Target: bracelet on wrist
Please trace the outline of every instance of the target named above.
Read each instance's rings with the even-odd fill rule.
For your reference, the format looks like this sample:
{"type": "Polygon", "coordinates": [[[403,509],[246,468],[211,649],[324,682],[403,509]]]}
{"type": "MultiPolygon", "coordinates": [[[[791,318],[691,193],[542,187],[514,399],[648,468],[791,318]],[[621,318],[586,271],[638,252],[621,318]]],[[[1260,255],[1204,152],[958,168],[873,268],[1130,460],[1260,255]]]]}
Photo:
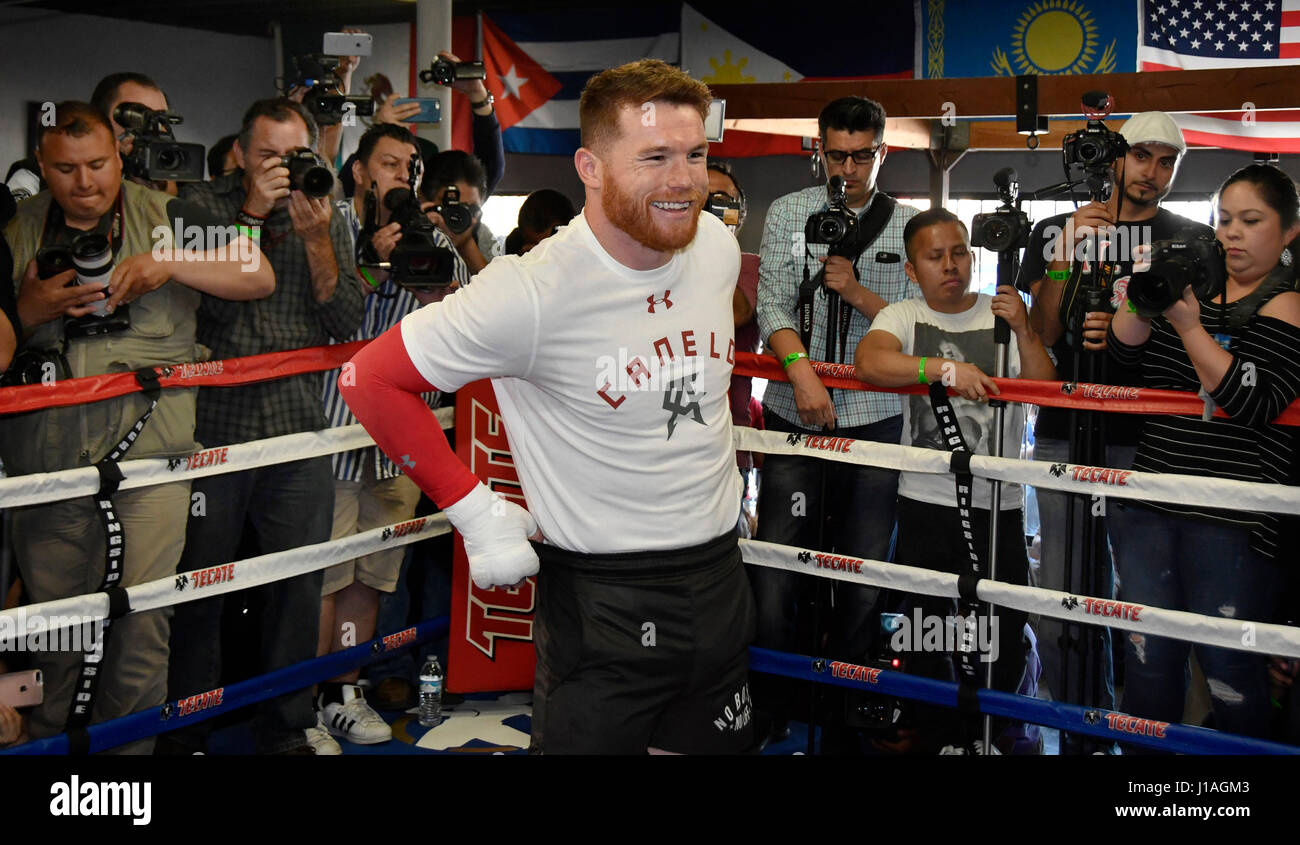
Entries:
{"type": "Polygon", "coordinates": [[[1049,270],[1047,272],[1047,277],[1053,281],[1062,282],[1069,281],[1072,275],[1071,270],[1067,269],[1059,270],[1049,270]]]}
{"type": "Polygon", "coordinates": [[[241,208],[236,215],[236,222],[246,226],[259,228],[264,225],[266,218],[255,215],[245,209],[241,208]]]}
{"type": "Polygon", "coordinates": [[[930,383],[926,373],[926,368],[927,356],[921,356],[919,362],[917,383],[920,384],[927,385],[930,383]]]}
{"type": "Polygon", "coordinates": [[[795,352],[785,356],[782,362],[783,369],[787,370],[790,365],[797,360],[802,359],[808,359],[809,357],[806,352],[795,352]]]}

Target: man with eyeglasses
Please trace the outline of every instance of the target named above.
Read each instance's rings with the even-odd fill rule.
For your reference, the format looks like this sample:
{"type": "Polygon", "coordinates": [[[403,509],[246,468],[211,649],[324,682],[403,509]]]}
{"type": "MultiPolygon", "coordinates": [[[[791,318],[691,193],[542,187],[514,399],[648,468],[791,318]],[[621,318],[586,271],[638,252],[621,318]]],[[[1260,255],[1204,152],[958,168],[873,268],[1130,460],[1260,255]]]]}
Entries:
{"type": "MultiPolygon", "coordinates": [[[[769,209],[762,241],[757,312],[761,335],[786,371],[790,383],[771,381],[764,396],[766,428],[810,435],[832,430],[847,438],[900,443],[902,421],[900,400],[895,394],[845,390],[827,391],[814,371],[811,360],[853,364],[854,350],[884,306],[920,294],[903,270],[904,227],[917,210],[903,205],[894,206],[878,236],[855,258],[827,257],[827,246],[804,243],[804,226],[810,214],[828,210],[828,185],[815,186],[778,198],[769,209]],[[806,271],[823,279],[814,296],[810,342],[806,348],[799,330],[799,290],[806,271]],[[847,329],[827,350],[828,310],[839,303],[846,305],[847,329]]],[[[756,539],[880,560],[890,559],[898,476],[894,471],[793,456],[769,455],[765,460],[756,539]]],[[[892,199],[876,190],[876,179],[888,149],[884,142],[885,112],[878,102],[862,97],[846,97],[830,102],[819,115],[820,147],[828,182],[837,175],[845,181],[845,202],[866,224],[876,203],[894,204],[892,199]]],[[[787,652],[812,646],[795,642],[796,608],[800,594],[816,584],[809,577],[769,568],[752,566],[750,573],[759,613],[757,645],[787,652]]],[[[876,589],[836,582],[834,602],[818,601],[820,621],[830,634],[823,656],[860,663],[866,657],[874,635],[876,589]]],[[[793,698],[769,677],[755,677],[754,704],[773,718],[772,739],[783,738],[793,698]]],[[[823,735],[823,750],[856,751],[858,739],[844,728],[844,707],[831,705],[832,721],[823,735]]]]}

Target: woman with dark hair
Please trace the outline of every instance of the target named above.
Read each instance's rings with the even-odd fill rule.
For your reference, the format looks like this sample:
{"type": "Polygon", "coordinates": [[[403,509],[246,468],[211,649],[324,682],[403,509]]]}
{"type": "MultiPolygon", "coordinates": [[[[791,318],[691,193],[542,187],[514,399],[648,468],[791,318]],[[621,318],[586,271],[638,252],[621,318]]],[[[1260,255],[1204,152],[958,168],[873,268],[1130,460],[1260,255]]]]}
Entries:
{"type": "MultiPolygon", "coordinates": [[[[1111,354],[1126,366],[1141,366],[1144,387],[1206,392],[1228,418],[1153,415],[1144,419],[1134,470],[1267,483],[1288,483],[1295,458],[1291,429],[1271,423],[1300,393],[1300,295],[1295,289],[1296,255],[1286,248],[1300,233],[1300,201],[1294,181],[1274,166],[1256,164],[1238,170],[1223,183],[1216,198],[1216,237],[1226,251],[1227,282],[1223,291],[1199,301],[1189,285],[1163,314],[1145,320],[1131,305],[1119,307],[1107,337],[1111,354]]],[[[1277,514],[1128,500],[1111,505],[1121,511],[1123,528],[1114,539],[1123,601],[1240,620],[1271,621],[1286,573],[1279,541],[1279,518],[1277,514]]],[[[1130,632],[1126,640],[1123,711],[1176,724],[1182,717],[1189,642],[1130,632]]],[[[1270,724],[1265,654],[1197,645],[1197,656],[1208,682],[1217,729],[1261,737],[1270,724]]]]}

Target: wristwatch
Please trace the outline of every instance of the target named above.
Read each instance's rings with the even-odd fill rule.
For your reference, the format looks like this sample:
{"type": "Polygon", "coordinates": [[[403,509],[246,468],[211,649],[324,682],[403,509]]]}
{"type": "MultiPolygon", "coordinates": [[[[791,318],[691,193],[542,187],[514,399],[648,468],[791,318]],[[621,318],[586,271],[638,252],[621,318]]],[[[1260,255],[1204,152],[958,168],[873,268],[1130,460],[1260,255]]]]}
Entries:
{"type": "Polygon", "coordinates": [[[484,100],[477,102],[470,101],[471,108],[476,110],[485,106],[492,106],[496,100],[490,91],[484,100]]]}

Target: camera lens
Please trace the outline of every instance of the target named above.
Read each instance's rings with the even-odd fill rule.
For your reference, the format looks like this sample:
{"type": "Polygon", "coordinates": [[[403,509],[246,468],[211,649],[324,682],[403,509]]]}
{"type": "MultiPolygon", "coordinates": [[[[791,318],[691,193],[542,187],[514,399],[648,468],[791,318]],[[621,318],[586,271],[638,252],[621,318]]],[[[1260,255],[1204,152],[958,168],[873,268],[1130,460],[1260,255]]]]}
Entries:
{"type": "Polygon", "coordinates": [[[826,243],[834,243],[839,241],[843,237],[845,229],[843,223],[839,219],[832,217],[827,217],[820,220],[818,232],[821,242],[826,243]]]}
{"type": "Polygon", "coordinates": [[[1011,239],[1011,230],[1009,225],[1002,220],[995,217],[986,221],[983,235],[987,248],[994,251],[1001,251],[1008,245],[1011,239]]]}
{"type": "Polygon", "coordinates": [[[1131,278],[1127,291],[1127,296],[1141,316],[1150,318],[1162,313],[1181,296],[1181,286],[1176,290],[1164,267],[1154,266],[1148,272],[1136,274],[1131,278]]]}
{"type": "Polygon", "coordinates": [[[1084,141],[1079,144],[1078,149],[1078,155],[1081,162],[1089,164],[1096,160],[1100,157],[1101,149],[1096,143],[1089,141],[1084,141]]]}
{"type": "Polygon", "coordinates": [[[158,167],[168,170],[177,170],[182,169],[185,165],[185,156],[183,151],[176,149],[164,149],[159,151],[157,161],[158,167]]]}
{"type": "MultiPolygon", "coordinates": [[[[113,270],[111,246],[108,238],[98,234],[90,234],[79,237],[72,247],[72,260],[77,272],[77,284],[93,284],[101,282],[107,283],[113,270]]],[[[93,304],[93,314],[103,314],[107,304],[105,299],[93,304]]]]}

